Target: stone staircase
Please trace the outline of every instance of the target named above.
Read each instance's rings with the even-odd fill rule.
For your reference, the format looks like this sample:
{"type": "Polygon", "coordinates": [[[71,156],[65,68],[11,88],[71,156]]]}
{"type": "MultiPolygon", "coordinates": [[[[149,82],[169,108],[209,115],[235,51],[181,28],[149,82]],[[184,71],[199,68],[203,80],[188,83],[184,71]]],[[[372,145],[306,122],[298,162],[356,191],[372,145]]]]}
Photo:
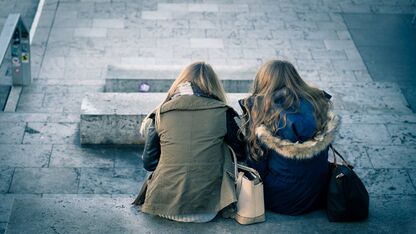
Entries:
{"type": "MultiPolygon", "coordinates": [[[[80,140],[82,144],[143,144],[143,140],[138,131],[143,118],[157,106],[166,97],[166,92],[181,69],[174,67],[149,68],[123,67],[109,65],[107,71],[104,93],[87,93],[82,101],[80,123],[80,140]],[[139,92],[142,85],[148,88],[147,92],[139,92]]],[[[380,116],[390,116],[398,114],[411,116],[412,113],[398,86],[394,83],[366,82],[342,83],[314,82],[321,88],[325,90],[333,96],[332,100],[336,111],[353,123],[359,123],[364,119],[380,118],[380,116]],[[361,118],[353,117],[358,114],[361,118]]],[[[237,100],[247,96],[256,69],[218,68],[217,72],[228,94],[228,101],[231,106],[241,113],[237,100]]]]}

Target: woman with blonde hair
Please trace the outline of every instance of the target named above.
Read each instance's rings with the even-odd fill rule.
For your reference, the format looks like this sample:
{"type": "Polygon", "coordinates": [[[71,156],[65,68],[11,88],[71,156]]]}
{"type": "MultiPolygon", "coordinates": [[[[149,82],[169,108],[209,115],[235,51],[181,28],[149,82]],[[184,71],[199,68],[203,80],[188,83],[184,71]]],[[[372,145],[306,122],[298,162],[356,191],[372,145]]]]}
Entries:
{"type": "Polygon", "coordinates": [[[240,160],[245,159],[243,136],[238,136],[239,128],[234,119],[237,114],[232,108],[226,105],[225,93],[221,84],[211,66],[203,62],[196,62],[186,67],[176,79],[169,90],[166,98],[159,107],[144,120],[142,127],[142,134],[145,138],[145,145],[142,157],[144,168],[149,171],[153,171],[151,178],[146,182],[147,190],[141,207],[141,211],[147,213],[182,222],[207,222],[213,219],[219,211],[236,201],[235,189],[233,181],[228,172],[232,172],[231,156],[226,144],[233,148],[240,160]]]}
{"type": "Polygon", "coordinates": [[[334,133],[338,120],[331,110],[330,95],[321,90],[311,87],[304,82],[292,64],[286,61],[278,60],[272,60],[261,66],[256,75],[251,96],[239,101],[245,115],[246,122],[242,127],[245,133],[250,155],[248,164],[258,170],[264,182],[265,204],[267,209],[281,214],[297,215],[317,209],[323,206],[325,199],[329,173],[328,162],[328,148],[334,138],[334,133]]]}

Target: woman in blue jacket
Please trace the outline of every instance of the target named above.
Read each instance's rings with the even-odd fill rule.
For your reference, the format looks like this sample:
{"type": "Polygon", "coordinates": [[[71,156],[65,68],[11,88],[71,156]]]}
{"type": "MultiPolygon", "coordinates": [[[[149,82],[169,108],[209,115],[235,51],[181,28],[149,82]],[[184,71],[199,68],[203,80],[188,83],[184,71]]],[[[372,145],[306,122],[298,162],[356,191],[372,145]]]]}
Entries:
{"type": "Polygon", "coordinates": [[[325,194],[329,175],[328,160],[328,148],[333,140],[338,119],[331,110],[330,95],[321,90],[307,85],[301,78],[292,64],[286,61],[273,60],[262,65],[256,75],[251,96],[240,101],[246,120],[242,127],[245,133],[249,147],[250,157],[248,164],[258,170],[264,180],[265,205],[267,209],[279,213],[291,215],[297,215],[317,209],[323,206],[325,199],[325,194]]]}

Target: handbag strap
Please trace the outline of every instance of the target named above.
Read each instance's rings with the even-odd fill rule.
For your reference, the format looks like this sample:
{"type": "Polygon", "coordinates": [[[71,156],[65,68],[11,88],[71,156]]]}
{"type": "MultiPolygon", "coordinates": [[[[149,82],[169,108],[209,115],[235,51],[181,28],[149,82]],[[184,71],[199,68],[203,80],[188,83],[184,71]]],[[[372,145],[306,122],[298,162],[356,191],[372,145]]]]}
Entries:
{"type": "Polygon", "coordinates": [[[340,153],[334,148],[332,144],[329,145],[329,146],[331,149],[333,153],[334,159],[334,164],[337,165],[336,162],[336,156],[340,157],[344,164],[347,166],[352,168],[352,164],[351,166],[340,153]]]}
{"type": "Polygon", "coordinates": [[[234,150],[228,145],[227,145],[232,155],[234,167],[234,173],[235,183],[238,184],[238,169],[245,171],[247,171],[254,174],[256,177],[261,178],[259,173],[254,169],[250,167],[240,164],[237,163],[237,158],[234,150]]]}
{"type": "Polygon", "coordinates": [[[227,146],[231,153],[233,159],[234,169],[234,179],[236,184],[237,184],[238,171],[237,163],[235,162],[237,162],[237,158],[235,153],[233,149],[228,145],[227,146]]]}

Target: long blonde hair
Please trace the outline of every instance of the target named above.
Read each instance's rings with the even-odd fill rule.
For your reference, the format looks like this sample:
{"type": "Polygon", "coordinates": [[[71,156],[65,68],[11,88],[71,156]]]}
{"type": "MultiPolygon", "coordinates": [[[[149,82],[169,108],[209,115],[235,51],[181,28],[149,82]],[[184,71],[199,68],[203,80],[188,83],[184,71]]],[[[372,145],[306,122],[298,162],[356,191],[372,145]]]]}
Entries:
{"type": "Polygon", "coordinates": [[[224,89],[221,82],[219,80],[217,75],[214,71],[210,64],[200,61],[202,62],[195,62],[189,65],[182,70],[179,75],[175,80],[168,91],[167,97],[162,104],[170,100],[173,96],[178,86],[186,82],[190,82],[193,86],[197,86],[201,91],[209,95],[214,96],[225,103],[226,103],[226,97],[224,89]]]}
{"type": "Polygon", "coordinates": [[[299,109],[300,100],[305,99],[312,104],[318,131],[322,130],[326,124],[327,118],[327,112],[330,104],[323,91],[310,86],[304,82],[294,67],[290,62],[281,60],[271,60],[262,65],[256,74],[252,89],[253,102],[249,108],[247,98],[243,103],[246,109],[248,110],[245,117],[246,121],[242,126],[244,133],[245,131],[247,141],[250,147],[250,154],[253,159],[258,160],[262,158],[264,153],[255,135],[255,129],[259,126],[263,124],[274,132],[278,130],[276,126],[276,121],[283,121],[283,125],[278,124],[279,128],[285,127],[286,123],[286,114],[281,114],[283,110],[292,112],[297,112],[299,109]],[[282,104],[278,106],[274,104],[276,94],[281,95],[282,104]]]}
{"type": "Polygon", "coordinates": [[[192,86],[196,86],[204,93],[217,98],[221,101],[225,103],[227,102],[225,92],[221,82],[219,80],[217,75],[209,64],[201,61],[199,62],[195,62],[189,65],[182,70],[179,75],[175,80],[168,91],[167,96],[163,102],[157,107],[156,112],[156,123],[160,121],[160,110],[162,105],[168,101],[173,97],[178,86],[186,82],[190,82],[192,86]]]}

